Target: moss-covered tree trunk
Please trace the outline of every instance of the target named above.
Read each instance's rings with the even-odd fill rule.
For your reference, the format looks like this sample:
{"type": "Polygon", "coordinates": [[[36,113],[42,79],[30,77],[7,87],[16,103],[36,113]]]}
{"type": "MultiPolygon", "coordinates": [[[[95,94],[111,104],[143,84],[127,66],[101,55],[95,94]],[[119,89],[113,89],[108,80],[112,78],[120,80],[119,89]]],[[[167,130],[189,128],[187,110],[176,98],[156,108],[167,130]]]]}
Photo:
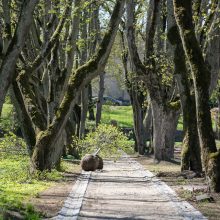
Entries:
{"type": "Polygon", "coordinates": [[[110,21],[108,30],[105,34],[99,48],[94,56],[84,65],[78,68],[71,76],[63,99],[56,113],[56,115],[48,129],[42,132],[38,135],[37,140],[32,158],[33,169],[44,170],[53,168],[57,162],[57,158],[56,154],[60,152],[60,150],[58,146],[54,147],[56,142],[59,138],[62,133],[68,119],[70,111],[76,102],[77,96],[82,89],[95,77],[102,71],[104,70],[106,64],[112,47],[123,12],[125,0],[118,0],[113,11],[110,21]]]}
{"type": "Polygon", "coordinates": [[[195,33],[192,20],[192,0],[173,0],[174,6],[174,13],[180,33],[181,38],[186,56],[189,62],[194,83],[196,104],[197,122],[200,143],[202,151],[202,155],[203,161],[205,168],[206,175],[210,183],[212,189],[218,192],[220,191],[220,152],[217,150],[215,142],[214,133],[212,127],[211,116],[209,107],[208,103],[209,99],[209,92],[210,76],[211,74],[206,65],[198,42],[195,33]]]}
{"type": "MultiPolygon", "coordinates": [[[[30,28],[32,22],[32,18],[35,7],[39,1],[40,0],[26,0],[22,2],[21,11],[14,35],[7,49],[4,57],[3,58],[0,68],[0,80],[1,84],[0,93],[0,116],[1,114],[2,108],[6,94],[10,85],[12,81],[15,76],[15,68],[17,60],[22,49],[25,43],[25,40],[30,28]]],[[[11,28],[10,26],[6,28],[11,28]]]]}
{"type": "Polygon", "coordinates": [[[201,155],[197,126],[196,115],[196,108],[194,98],[194,96],[190,98],[192,99],[187,101],[183,107],[183,116],[184,132],[184,136],[182,149],[181,162],[181,170],[191,170],[197,173],[201,173],[202,170],[201,155]]]}
{"type": "Polygon", "coordinates": [[[183,122],[184,136],[182,149],[181,162],[181,170],[192,170],[198,173],[202,171],[201,157],[199,141],[197,127],[196,116],[195,95],[191,91],[191,86],[188,78],[188,72],[186,66],[185,59],[185,55],[179,33],[177,25],[174,17],[173,6],[172,2],[168,2],[168,35],[170,54],[172,55],[174,63],[174,76],[177,82],[179,94],[180,94],[180,99],[182,108],[183,118],[183,122]]]}

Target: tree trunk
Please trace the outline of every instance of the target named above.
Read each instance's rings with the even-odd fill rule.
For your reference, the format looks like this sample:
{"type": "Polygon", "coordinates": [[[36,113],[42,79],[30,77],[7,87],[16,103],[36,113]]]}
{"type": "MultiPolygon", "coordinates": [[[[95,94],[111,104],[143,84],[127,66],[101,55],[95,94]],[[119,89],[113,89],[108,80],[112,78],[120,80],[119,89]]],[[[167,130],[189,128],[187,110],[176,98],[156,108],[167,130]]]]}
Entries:
{"type": "Polygon", "coordinates": [[[183,117],[184,137],[182,149],[181,162],[181,170],[192,170],[199,173],[202,171],[201,157],[199,141],[197,128],[196,117],[196,113],[195,98],[194,94],[191,94],[190,81],[189,83],[187,69],[185,61],[185,56],[177,25],[174,17],[173,6],[172,2],[169,2],[168,5],[169,14],[168,15],[168,36],[170,52],[173,58],[174,62],[174,76],[177,82],[180,98],[182,109],[183,117]]]}
{"type": "Polygon", "coordinates": [[[16,81],[13,81],[11,91],[11,99],[18,117],[19,126],[20,126],[22,133],[23,136],[28,148],[29,155],[31,156],[33,152],[33,149],[36,143],[36,134],[32,123],[27,111],[25,107],[25,104],[21,94],[20,90],[16,81]]]}
{"type": "Polygon", "coordinates": [[[81,95],[81,111],[80,128],[80,136],[78,137],[83,138],[84,138],[85,134],[85,128],[87,116],[88,108],[89,101],[88,96],[88,87],[86,87],[82,90],[81,95]]]}
{"type": "Polygon", "coordinates": [[[153,139],[154,151],[155,159],[159,161],[164,160],[168,160],[168,161],[174,158],[174,148],[176,129],[178,121],[179,115],[178,111],[175,109],[168,109],[170,108],[164,109],[163,107],[153,100],[152,101],[153,125],[154,130],[153,133],[153,139]]]}
{"type": "Polygon", "coordinates": [[[148,99],[149,104],[146,112],[144,117],[143,124],[145,130],[146,140],[149,140],[150,142],[151,136],[152,120],[152,109],[150,100],[148,99]]]}
{"type": "Polygon", "coordinates": [[[13,77],[15,77],[15,66],[19,55],[25,43],[25,40],[32,22],[32,17],[35,7],[37,4],[39,0],[25,0],[23,2],[18,24],[16,27],[15,33],[8,48],[5,56],[2,62],[0,69],[0,80],[1,84],[0,95],[0,114],[1,116],[2,108],[6,94],[10,85],[12,81],[13,77]]]}
{"type": "Polygon", "coordinates": [[[105,89],[104,85],[105,79],[105,72],[104,72],[100,74],[99,86],[98,101],[97,99],[96,110],[96,127],[97,127],[99,123],[100,125],[102,110],[103,100],[104,102],[103,97],[105,89]]]}
{"type": "Polygon", "coordinates": [[[91,80],[104,70],[106,64],[112,47],[123,12],[125,0],[118,0],[115,5],[110,21],[108,30],[105,34],[98,50],[96,54],[85,64],[77,69],[71,76],[63,99],[56,113],[56,116],[51,124],[47,130],[42,132],[38,135],[37,142],[35,146],[34,151],[32,158],[32,163],[33,169],[44,170],[54,168],[52,167],[58,162],[50,160],[50,158],[60,158],[55,155],[52,155],[60,152],[60,147],[55,145],[56,141],[60,137],[68,119],[70,111],[75,104],[79,93],[91,80]],[[57,146],[59,149],[55,149],[57,146]]]}
{"type": "Polygon", "coordinates": [[[183,108],[183,115],[184,133],[184,137],[182,149],[181,162],[181,170],[191,170],[198,173],[201,173],[202,169],[201,156],[197,126],[196,115],[196,110],[195,99],[194,94],[191,98],[191,100],[187,100],[186,104],[182,104],[183,108]]]}
{"type": "Polygon", "coordinates": [[[220,151],[217,151],[211,119],[210,109],[208,104],[209,100],[209,91],[210,77],[211,75],[204,61],[201,50],[195,35],[192,19],[192,0],[186,0],[185,1],[179,0],[173,0],[174,4],[174,12],[178,27],[179,27],[180,34],[186,56],[189,62],[194,84],[195,92],[196,105],[197,121],[199,136],[200,143],[202,151],[203,161],[205,168],[206,175],[210,183],[211,188],[218,193],[220,190],[220,151]]]}
{"type": "MultiPolygon", "coordinates": [[[[146,138],[145,131],[143,123],[143,111],[142,106],[143,102],[142,97],[141,98],[139,93],[138,95],[138,88],[134,89],[133,87],[131,92],[132,94],[132,103],[134,123],[134,130],[138,152],[140,155],[144,155],[146,147],[146,138]]],[[[135,84],[137,84],[136,82],[135,84]]]]}
{"type": "Polygon", "coordinates": [[[91,83],[89,83],[88,88],[88,93],[89,105],[88,109],[89,111],[89,115],[88,119],[92,121],[95,121],[95,117],[93,105],[91,104],[92,102],[92,87],[91,83]]]}
{"type": "Polygon", "coordinates": [[[146,45],[145,58],[145,66],[141,61],[139,55],[137,51],[137,47],[135,43],[134,18],[134,14],[135,4],[133,0],[129,0],[127,4],[127,36],[129,52],[133,65],[135,68],[135,72],[144,82],[148,90],[151,101],[154,102],[154,106],[152,106],[154,121],[154,140],[157,143],[154,143],[155,151],[155,158],[158,160],[169,160],[169,155],[173,159],[174,138],[175,134],[173,126],[177,124],[176,117],[174,117],[174,109],[169,109],[168,105],[170,101],[165,87],[162,83],[161,76],[157,73],[156,62],[153,57],[155,57],[154,44],[155,34],[157,23],[156,23],[158,16],[160,16],[159,8],[160,4],[160,1],[150,1],[149,11],[150,9],[149,18],[147,21],[146,45]],[[169,123],[168,117],[173,122],[170,125],[169,123]],[[170,142],[168,139],[169,135],[171,137],[170,142]],[[163,128],[161,128],[161,123],[163,122],[163,128]],[[173,116],[175,120],[172,119],[171,115],[173,116]],[[166,129],[170,129],[170,131],[166,131],[166,129]],[[165,128],[166,124],[169,127],[165,128]],[[162,152],[158,152],[161,150],[162,152]]]}
{"type": "Polygon", "coordinates": [[[218,104],[217,119],[217,124],[216,122],[217,126],[216,124],[217,130],[216,132],[217,132],[216,136],[217,134],[217,139],[220,140],[220,94],[218,94],[218,104]]]}

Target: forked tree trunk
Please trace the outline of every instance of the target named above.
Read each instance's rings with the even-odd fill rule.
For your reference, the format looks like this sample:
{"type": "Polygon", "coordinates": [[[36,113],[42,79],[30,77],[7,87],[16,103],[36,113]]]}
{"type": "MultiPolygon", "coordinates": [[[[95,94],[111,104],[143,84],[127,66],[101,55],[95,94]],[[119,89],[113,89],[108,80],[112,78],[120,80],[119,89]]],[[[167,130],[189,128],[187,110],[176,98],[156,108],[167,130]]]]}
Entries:
{"type": "Polygon", "coordinates": [[[84,65],[78,68],[71,76],[63,99],[56,113],[56,115],[48,129],[42,132],[38,135],[37,140],[32,158],[32,168],[34,169],[41,170],[52,169],[55,164],[57,164],[57,159],[59,159],[59,153],[61,150],[59,146],[55,145],[56,141],[60,138],[69,116],[70,111],[75,104],[77,100],[77,96],[78,92],[82,90],[91,80],[104,70],[106,64],[111,50],[124,9],[125,0],[118,0],[115,5],[110,21],[108,30],[105,34],[98,50],[96,54],[84,65]]]}
{"type": "Polygon", "coordinates": [[[176,109],[172,109],[167,108],[168,101],[164,86],[161,81],[161,77],[157,73],[156,63],[154,57],[155,53],[154,48],[154,43],[157,24],[156,22],[158,17],[160,14],[159,8],[160,4],[159,0],[155,1],[151,0],[148,15],[146,39],[145,64],[142,63],[139,56],[135,42],[134,18],[135,6],[135,1],[131,0],[127,2],[127,36],[129,52],[134,69],[135,73],[142,78],[147,88],[152,102],[154,102],[154,107],[152,107],[154,120],[154,140],[157,143],[154,143],[155,157],[158,160],[170,160],[173,156],[175,130],[172,126],[177,124],[177,120],[175,116],[173,121],[173,119],[170,115],[174,116],[173,110],[177,113],[176,109]],[[166,131],[165,125],[169,125],[167,129],[171,129],[170,131],[166,131]],[[171,118],[172,124],[169,124],[169,120],[167,120],[171,118]],[[164,127],[161,129],[162,123],[164,123],[164,127]],[[167,137],[171,137],[170,142],[167,137]]]}
{"type": "Polygon", "coordinates": [[[205,167],[206,176],[210,182],[211,189],[217,192],[220,192],[220,151],[217,151],[211,119],[210,109],[208,104],[209,100],[209,90],[210,78],[211,74],[206,65],[198,42],[196,38],[192,20],[192,0],[186,0],[185,1],[179,0],[173,0],[174,6],[174,12],[178,27],[179,27],[180,34],[186,56],[189,62],[194,83],[196,104],[197,121],[199,136],[200,143],[202,151],[203,163],[205,167]]]}
{"type": "Polygon", "coordinates": [[[183,117],[184,140],[183,140],[181,160],[181,170],[192,170],[198,173],[202,171],[201,157],[199,141],[197,128],[196,117],[196,113],[195,98],[194,94],[191,94],[191,88],[190,83],[188,79],[188,73],[185,61],[185,56],[177,25],[174,17],[173,6],[172,2],[169,2],[168,8],[169,12],[168,17],[168,39],[170,44],[169,47],[174,50],[170,53],[173,57],[174,63],[174,72],[178,87],[182,109],[183,117]]]}

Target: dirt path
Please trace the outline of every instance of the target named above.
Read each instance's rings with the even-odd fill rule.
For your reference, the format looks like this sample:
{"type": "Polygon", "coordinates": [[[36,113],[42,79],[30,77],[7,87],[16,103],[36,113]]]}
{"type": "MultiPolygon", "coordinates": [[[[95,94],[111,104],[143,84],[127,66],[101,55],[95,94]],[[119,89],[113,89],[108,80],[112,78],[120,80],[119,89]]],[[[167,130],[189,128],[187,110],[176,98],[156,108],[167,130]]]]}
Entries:
{"type": "Polygon", "coordinates": [[[105,161],[104,166],[104,170],[101,172],[85,172],[77,182],[59,214],[55,219],[72,220],[77,219],[81,220],[88,219],[156,219],[206,219],[200,212],[196,210],[188,203],[178,198],[172,189],[168,187],[165,183],[154,177],[152,173],[144,170],[142,166],[138,163],[125,156],[123,158],[115,163],[112,161],[105,161]]]}

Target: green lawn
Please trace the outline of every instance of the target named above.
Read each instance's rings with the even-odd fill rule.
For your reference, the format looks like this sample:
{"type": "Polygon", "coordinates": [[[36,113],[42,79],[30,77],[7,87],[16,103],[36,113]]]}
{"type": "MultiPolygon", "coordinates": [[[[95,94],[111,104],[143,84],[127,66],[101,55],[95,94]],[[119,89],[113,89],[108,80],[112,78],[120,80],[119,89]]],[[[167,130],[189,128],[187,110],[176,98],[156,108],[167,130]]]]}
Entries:
{"type": "Polygon", "coordinates": [[[133,127],[133,116],[132,107],[130,106],[115,106],[103,105],[103,109],[101,122],[106,124],[110,124],[111,120],[115,120],[117,121],[119,126],[122,127],[133,127]]]}
{"type": "MultiPolygon", "coordinates": [[[[3,139],[0,139],[0,219],[2,219],[2,211],[7,210],[17,210],[21,212],[25,217],[25,219],[35,219],[33,220],[41,219],[38,213],[35,212],[32,205],[28,204],[28,200],[33,197],[38,196],[39,192],[43,191],[48,188],[56,184],[57,181],[63,179],[63,172],[59,172],[53,169],[52,172],[37,172],[33,174],[30,174],[30,159],[27,153],[25,145],[22,139],[16,137],[15,135],[11,134],[13,136],[7,136],[3,139]]],[[[66,162],[62,162],[63,171],[68,169],[69,165],[67,166],[66,162]]]]}

